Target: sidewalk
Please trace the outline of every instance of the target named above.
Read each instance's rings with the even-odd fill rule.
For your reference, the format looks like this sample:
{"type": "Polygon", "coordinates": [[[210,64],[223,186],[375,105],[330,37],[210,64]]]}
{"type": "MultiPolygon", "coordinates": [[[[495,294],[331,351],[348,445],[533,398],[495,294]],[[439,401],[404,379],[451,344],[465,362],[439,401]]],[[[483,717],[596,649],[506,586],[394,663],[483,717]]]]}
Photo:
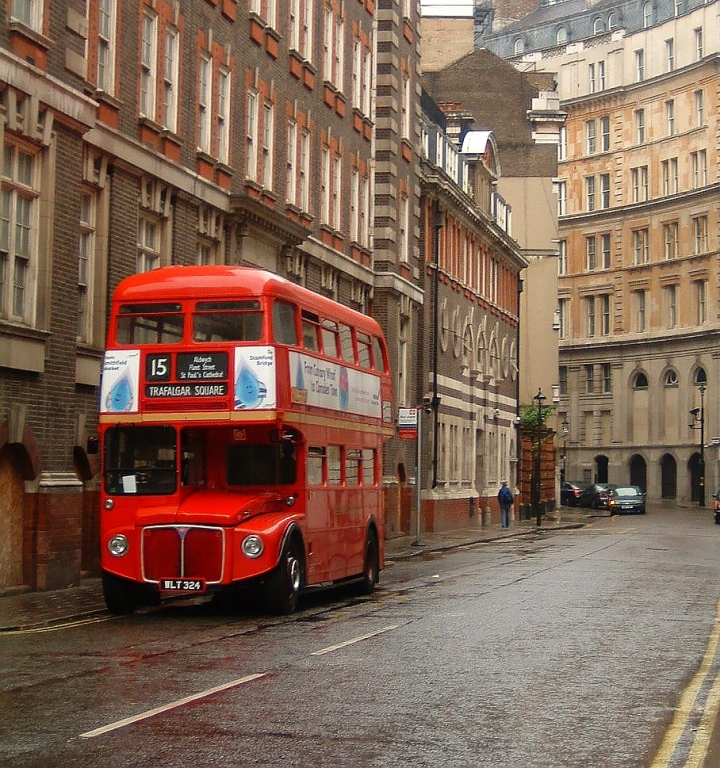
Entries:
{"type": "MultiPolygon", "coordinates": [[[[56,591],[38,592],[17,592],[0,596],[0,633],[20,630],[49,627],[62,622],[77,621],[107,614],[103,599],[101,580],[97,578],[82,579],[80,586],[56,591]]],[[[482,527],[478,526],[441,533],[421,534],[419,543],[415,535],[403,536],[385,541],[385,554],[388,567],[394,561],[404,560],[429,552],[440,552],[463,546],[538,533],[535,519],[512,522],[510,529],[504,529],[498,524],[482,527]]],[[[543,518],[541,532],[582,527],[598,514],[589,511],[563,508],[551,516],[543,518]]]]}

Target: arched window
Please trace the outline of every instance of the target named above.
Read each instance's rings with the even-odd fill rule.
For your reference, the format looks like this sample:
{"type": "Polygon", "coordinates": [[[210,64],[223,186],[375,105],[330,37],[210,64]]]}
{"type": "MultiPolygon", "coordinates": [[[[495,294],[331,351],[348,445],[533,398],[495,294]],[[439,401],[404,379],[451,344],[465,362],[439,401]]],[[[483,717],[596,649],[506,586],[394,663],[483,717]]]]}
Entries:
{"type": "Polygon", "coordinates": [[[694,377],[694,381],[695,385],[707,384],[707,378],[706,371],[702,367],[698,367],[695,372],[694,377]]]}
{"type": "Polygon", "coordinates": [[[607,24],[607,29],[610,30],[614,29],[617,25],[617,14],[614,12],[609,12],[607,24]]]}
{"type": "Polygon", "coordinates": [[[595,18],[593,25],[593,34],[599,34],[605,32],[605,24],[601,18],[595,18]]]}
{"type": "Polygon", "coordinates": [[[643,26],[646,28],[652,25],[654,20],[654,15],[652,2],[646,2],[643,6],[643,26]]]}
{"type": "Polygon", "coordinates": [[[648,383],[647,376],[641,372],[637,374],[633,383],[633,389],[648,389],[648,383]]]}
{"type": "Polygon", "coordinates": [[[678,387],[678,379],[676,371],[672,370],[668,370],[665,376],[665,383],[664,381],[666,387],[678,387]]]}
{"type": "Polygon", "coordinates": [[[568,42],[569,36],[567,28],[562,26],[557,29],[556,36],[556,45],[562,45],[568,42]]]}
{"type": "Polygon", "coordinates": [[[521,38],[516,38],[514,45],[514,51],[515,55],[518,55],[524,53],[524,40],[521,38]]]}

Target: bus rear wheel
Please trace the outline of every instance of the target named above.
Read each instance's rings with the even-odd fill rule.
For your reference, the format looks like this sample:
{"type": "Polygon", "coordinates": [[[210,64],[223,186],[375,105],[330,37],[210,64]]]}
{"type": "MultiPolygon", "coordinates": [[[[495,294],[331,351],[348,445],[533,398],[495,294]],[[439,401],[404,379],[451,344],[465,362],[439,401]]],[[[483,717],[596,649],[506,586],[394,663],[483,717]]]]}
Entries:
{"type": "Polygon", "coordinates": [[[268,583],[268,598],[274,612],[279,615],[290,615],[296,610],[302,583],[302,575],[303,571],[302,562],[299,546],[296,542],[289,540],[284,544],[279,563],[268,583]]]}
{"type": "Polygon", "coordinates": [[[376,584],[379,578],[379,551],[377,537],[374,531],[368,531],[365,545],[364,566],[362,577],[359,583],[359,592],[363,595],[370,595],[374,590],[376,584]]]}
{"type": "Polygon", "coordinates": [[[127,580],[110,573],[103,572],[102,577],[103,593],[106,606],[110,612],[115,615],[130,615],[135,611],[139,603],[136,585],[127,580]]]}

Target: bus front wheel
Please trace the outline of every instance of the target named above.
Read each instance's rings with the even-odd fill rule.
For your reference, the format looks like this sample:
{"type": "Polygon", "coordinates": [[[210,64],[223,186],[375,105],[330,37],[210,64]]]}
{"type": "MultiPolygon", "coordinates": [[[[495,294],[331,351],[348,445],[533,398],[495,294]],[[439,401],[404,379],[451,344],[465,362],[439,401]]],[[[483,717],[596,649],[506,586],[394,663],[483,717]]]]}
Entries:
{"type": "Polygon", "coordinates": [[[135,584],[127,580],[110,573],[103,572],[102,576],[103,592],[105,602],[108,609],[113,615],[129,615],[133,613],[138,605],[138,598],[137,589],[135,584]]]}
{"type": "Polygon", "coordinates": [[[288,615],[293,613],[297,607],[302,581],[302,561],[298,543],[288,539],[283,548],[279,563],[268,584],[269,590],[268,598],[275,613],[281,615],[288,615]]]}

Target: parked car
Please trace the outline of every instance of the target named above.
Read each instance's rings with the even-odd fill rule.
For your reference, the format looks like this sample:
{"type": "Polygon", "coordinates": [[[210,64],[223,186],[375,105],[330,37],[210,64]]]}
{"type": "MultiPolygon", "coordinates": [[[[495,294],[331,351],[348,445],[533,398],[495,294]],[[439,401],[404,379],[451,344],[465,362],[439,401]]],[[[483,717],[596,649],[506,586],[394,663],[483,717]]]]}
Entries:
{"type": "Polygon", "coordinates": [[[609,498],[609,494],[611,486],[605,483],[596,483],[587,486],[580,495],[579,500],[579,505],[583,507],[587,507],[595,509],[603,508],[607,508],[609,498]]]}
{"type": "Polygon", "coordinates": [[[619,514],[627,512],[645,514],[646,510],[646,497],[642,489],[637,486],[617,486],[610,490],[608,505],[609,510],[614,514],[619,514]]]}
{"type": "Polygon", "coordinates": [[[562,482],[560,494],[560,503],[564,506],[578,506],[581,493],[583,489],[583,484],[572,482],[562,482]]]}

